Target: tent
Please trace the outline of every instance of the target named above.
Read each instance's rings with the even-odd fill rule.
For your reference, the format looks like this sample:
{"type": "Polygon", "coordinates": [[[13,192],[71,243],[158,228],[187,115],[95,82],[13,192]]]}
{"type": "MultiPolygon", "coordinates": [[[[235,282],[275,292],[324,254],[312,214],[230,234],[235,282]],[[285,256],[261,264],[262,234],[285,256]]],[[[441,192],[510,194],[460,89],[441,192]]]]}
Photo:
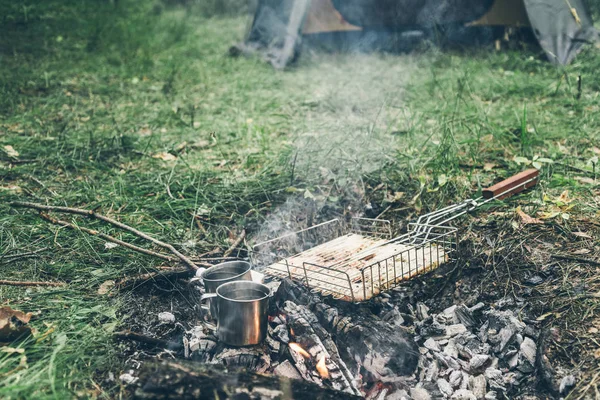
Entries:
{"type": "Polygon", "coordinates": [[[251,27],[244,43],[237,47],[238,52],[260,52],[275,68],[283,68],[298,55],[303,41],[323,44],[331,48],[380,49],[408,50],[426,38],[440,38],[447,42],[470,43],[501,37],[507,28],[530,32],[537,40],[550,61],[559,65],[565,65],[572,61],[584,44],[598,40],[598,34],[583,0],[259,0],[251,27]]]}

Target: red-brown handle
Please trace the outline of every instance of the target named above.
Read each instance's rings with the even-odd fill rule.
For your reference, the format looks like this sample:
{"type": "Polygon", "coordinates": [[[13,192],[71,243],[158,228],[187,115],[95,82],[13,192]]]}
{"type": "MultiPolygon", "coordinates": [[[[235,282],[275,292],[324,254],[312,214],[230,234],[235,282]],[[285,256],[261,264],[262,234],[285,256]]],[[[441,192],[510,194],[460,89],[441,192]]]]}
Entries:
{"type": "Polygon", "coordinates": [[[506,198],[523,191],[528,188],[533,186],[539,181],[539,171],[536,169],[529,169],[522,172],[500,182],[488,188],[483,190],[482,194],[485,199],[489,199],[498,196],[497,198],[500,199],[506,198]]]}

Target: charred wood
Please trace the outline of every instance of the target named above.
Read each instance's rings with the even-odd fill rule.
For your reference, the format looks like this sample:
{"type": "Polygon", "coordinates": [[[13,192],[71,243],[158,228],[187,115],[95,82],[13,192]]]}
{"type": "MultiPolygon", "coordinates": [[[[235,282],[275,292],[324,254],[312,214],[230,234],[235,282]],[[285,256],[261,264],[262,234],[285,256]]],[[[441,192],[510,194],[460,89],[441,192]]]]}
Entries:
{"type": "Polygon", "coordinates": [[[283,308],[287,320],[287,324],[293,334],[292,340],[296,342],[310,354],[310,358],[306,358],[301,354],[291,348],[290,353],[300,374],[304,379],[321,385],[326,384],[331,385],[334,389],[356,394],[361,393],[353,381],[353,377],[346,365],[338,353],[337,347],[329,335],[318,322],[317,318],[307,307],[288,301],[283,308]],[[328,376],[324,378],[315,365],[320,361],[324,363],[328,376]]]}
{"type": "Polygon", "coordinates": [[[227,368],[223,366],[200,364],[188,362],[165,362],[161,363],[146,364],[143,368],[133,397],[137,399],[223,399],[316,399],[320,400],[359,399],[359,397],[346,393],[324,388],[312,383],[300,380],[289,379],[285,377],[258,374],[244,369],[227,368]]]}
{"type": "Polygon", "coordinates": [[[324,303],[319,297],[312,294],[290,280],[286,279],[282,281],[276,295],[276,301],[280,306],[288,300],[306,306],[314,313],[325,330],[317,333],[329,335],[330,332],[342,358],[348,366],[357,370],[351,370],[351,376],[356,376],[360,373],[365,381],[372,381],[391,382],[402,376],[407,376],[413,374],[417,367],[419,356],[418,348],[414,342],[407,337],[407,333],[400,327],[389,324],[363,309],[352,305],[345,305],[347,309],[342,311],[338,308],[324,303]]]}

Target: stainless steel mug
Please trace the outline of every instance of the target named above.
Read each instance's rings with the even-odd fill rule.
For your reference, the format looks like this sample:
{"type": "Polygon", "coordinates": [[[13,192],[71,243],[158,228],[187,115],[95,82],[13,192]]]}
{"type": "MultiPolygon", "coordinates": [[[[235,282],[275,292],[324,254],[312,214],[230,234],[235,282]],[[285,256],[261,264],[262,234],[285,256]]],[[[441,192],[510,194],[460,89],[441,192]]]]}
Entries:
{"type": "MultiPolygon", "coordinates": [[[[251,264],[245,261],[230,261],[214,265],[203,272],[200,277],[203,282],[205,293],[215,293],[219,286],[225,283],[235,281],[252,281],[251,264]]],[[[209,301],[209,307],[210,315],[215,318],[217,311],[213,301],[209,301]]]]}
{"type": "Polygon", "coordinates": [[[235,281],[220,285],[214,293],[208,293],[202,296],[202,301],[210,298],[217,308],[216,315],[217,326],[216,335],[219,340],[229,345],[236,346],[242,346],[255,345],[264,340],[267,332],[267,317],[269,301],[272,294],[270,288],[262,284],[249,281],[235,281]]]}

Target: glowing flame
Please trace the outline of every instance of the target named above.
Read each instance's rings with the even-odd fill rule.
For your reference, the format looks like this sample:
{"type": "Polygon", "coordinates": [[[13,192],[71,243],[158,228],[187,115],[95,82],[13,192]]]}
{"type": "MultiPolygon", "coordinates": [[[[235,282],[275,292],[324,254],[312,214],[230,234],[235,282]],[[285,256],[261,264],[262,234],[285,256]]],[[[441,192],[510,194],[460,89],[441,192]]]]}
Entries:
{"type": "Polygon", "coordinates": [[[320,377],[324,379],[328,379],[330,377],[328,369],[327,370],[325,355],[323,355],[320,359],[316,365],[317,372],[319,373],[320,377]]]}
{"type": "Polygon", "coordinates": [[[305,358],[309,359],[311,357],[309,353],[300,346],[299,344],[295,343],[289,343],[289,347],[297,353],[304,357],[305,358]]]}

